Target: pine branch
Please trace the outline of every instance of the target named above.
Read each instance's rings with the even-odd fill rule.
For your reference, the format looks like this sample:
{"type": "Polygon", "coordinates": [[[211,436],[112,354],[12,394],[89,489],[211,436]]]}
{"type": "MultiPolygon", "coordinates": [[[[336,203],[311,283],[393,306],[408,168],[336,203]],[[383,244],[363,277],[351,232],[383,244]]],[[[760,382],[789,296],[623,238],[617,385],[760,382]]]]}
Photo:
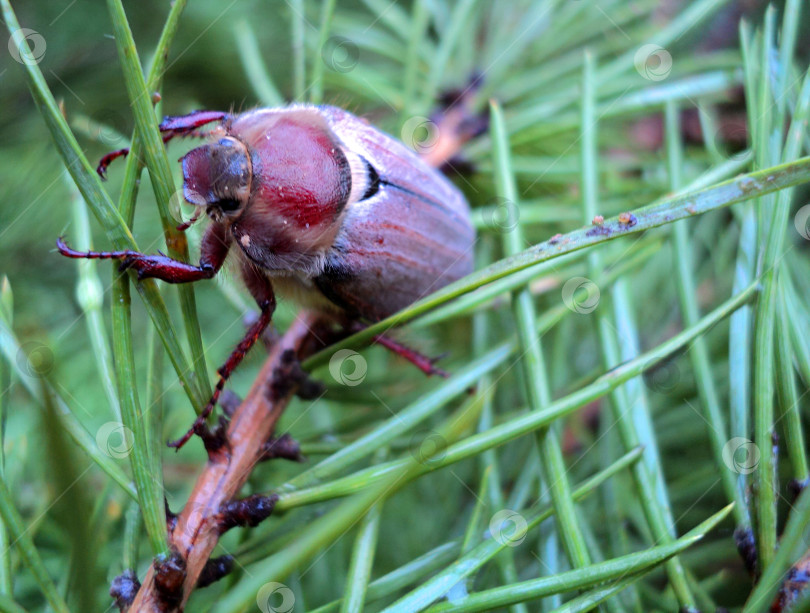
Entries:
{"type": "Polygon", "coordinates": [[[223,531],[235,525],[253,525],[253,519],[260,520],[260,514],[272,509],[272,499],[247,498],[244,505],[234,505],[235,497],[247,480],[256,464],[263,459],[266,443],[272,435],[279,419],[298,388],[295,378],[290,376],[290,367],[303,357],[313,336],[311,331],[320,318],[316,313],[301,312],[271,351],[245,399],[234,411],[224,435],[224,446],[209,453],[209,460],[198,479],[186,505],[178,516],[169,520],[169,541],[174,555],[164,560],[154,560],[129,610],[159,613],[181,611],[196,586],[223,531]]]}

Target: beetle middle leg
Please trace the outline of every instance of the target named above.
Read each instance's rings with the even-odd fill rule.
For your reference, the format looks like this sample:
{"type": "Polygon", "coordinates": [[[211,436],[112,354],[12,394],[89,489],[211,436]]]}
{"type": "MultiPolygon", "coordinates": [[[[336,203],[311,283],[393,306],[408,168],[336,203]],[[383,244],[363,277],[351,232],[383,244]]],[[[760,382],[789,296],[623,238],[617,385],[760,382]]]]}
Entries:
{"type": "MultiPolygon", "coordinates": [[[[164,145],[177,136],[197,136],[202,137],[206,134],[198,132],[199,128],[210,123],[223,120],[230,117],[230,113],[219,111],[205,111],[199,110],[183,116],[171,116],[165,117],[159,126],[164,145]]],[[[130,148],[123,148],[109,153],[102,157],[97,167],[96,171],[102,178],[106,178],[106,171],[111,162],[118,158],[128,155],[130,148]]]]}
{"type": "Polygon", "coordinates": [[[274,290],[268,277],[251,262],[245,261],[242,264],[242,276],[246,286],[256,301],[260,309],[260,316],[249,328],[244,337],[232,352],[224,364],[218,370],[219,379],[212,396],[205,408],[199,415],[190,429],[179,439],[168,444],[179,450],[195,433],[205,440],[209,438],[206,420],[213,410],[221,394],[228,379],[244,358],[248,352],[259,339],[271,321],[276,304],[274,290]]]}

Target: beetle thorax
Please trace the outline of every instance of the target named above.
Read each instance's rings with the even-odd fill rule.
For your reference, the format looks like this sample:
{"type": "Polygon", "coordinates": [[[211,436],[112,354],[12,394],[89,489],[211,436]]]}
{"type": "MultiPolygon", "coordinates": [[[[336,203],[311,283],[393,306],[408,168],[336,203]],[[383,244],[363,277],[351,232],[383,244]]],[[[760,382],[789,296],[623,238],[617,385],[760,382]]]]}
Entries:
{"type": "MultiPolygon", "coordinates": [[[[310,108],[284,112],[255,112],[240,116],[229,127],[229,133],[247,145],[253,165],[253,180],[249,203],[234,229],[235,234],[248,235],[250,257],[257,257],[260,249],[263,262],[307,262],[306,266],[295,266],[312,271],[313,263],[323,261],[323,255],[333,244],[340,227],[343,212],[352,192],[352,171],[342,145],[319,115],[310,108]]],[[[278,269],[283,266],[277,263],[272,268],[278,269]]]]}

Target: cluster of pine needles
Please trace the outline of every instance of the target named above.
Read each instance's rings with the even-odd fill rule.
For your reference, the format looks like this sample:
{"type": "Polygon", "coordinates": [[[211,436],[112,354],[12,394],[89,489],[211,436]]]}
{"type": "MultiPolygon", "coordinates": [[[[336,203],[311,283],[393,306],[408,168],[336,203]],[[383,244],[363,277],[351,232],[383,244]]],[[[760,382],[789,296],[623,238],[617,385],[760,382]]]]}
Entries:
{"type": "MultiPolygon", "coordinates": [[[[714,0],[692,2],[537,0],[389,0],[158,3],[65,8],[0,0],[11,53],[0,67],[3,142],[0,177],[6,196],[0,208],[0,436],[0,611],[105,611],[111,579],[129,568],[139,577],[167,552],[165,505],[180,510],[206,457],[196,440],[177,454],[165,448],[207,403],[214,370],[241,336],[252,301],[232,278],[180,287],[137,281],[106,263],[61,260],[53,251],[54,238],[66,232],[76,249],[133,249],[195,259],[202,225],[177,233],[184,211],[176,162],[186,144],[161,144],[158,118],[202,108],[240,109],[303,102],[336,104],[363,116],[424,154],[435,141],[433,114],[450,92],[479,79],[470,108],[488,117],[489,130],[469,143],[448,170],[471,204],[477,232],[475,273],[303,363],[328,389],[318,401],[294,400],[278,427],[299,442],[307,463],[275,462],[255,468],[249,491],[278,494],[275,513],[258,527],[227,533],[215,551],[237,561],[229,576],[192,594],[187,610],[200,611],[590,611],[767,611],[775,599],[802,600],[801,567],[810,546],[810,494],[804,422],[810,381],[810,196],[810,75],[801,47],[809,9],[795,0],[742,15],[736,3],[714,0]],[[397,335],[428,354],[443,354],[447,379],[428,378],[366,340],[396,323],[397,335]],[[101,182],[93,170],[104,152],[130,145],[134,152],[101,182]],[[345,371],[331,359],[339,350],[353,358],[345,371]]],[[[228,385],[243,395],[260,368],[263,351],[257,347],[228,385]]],[[[282,302],[273,324],[282,333],[296,313],[296,305],[282,302]]]]}

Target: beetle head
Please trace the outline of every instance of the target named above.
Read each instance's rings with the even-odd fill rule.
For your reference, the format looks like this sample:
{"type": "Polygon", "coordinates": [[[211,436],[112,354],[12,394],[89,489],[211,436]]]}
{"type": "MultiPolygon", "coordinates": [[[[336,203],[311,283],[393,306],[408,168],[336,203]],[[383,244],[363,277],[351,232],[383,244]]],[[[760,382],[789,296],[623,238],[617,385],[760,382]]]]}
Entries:
{"type": "Polygon", "coordinates": [[[204,208],[209,217],[218,222],[233,221],[241,215],[249,199],[252,180],[252,166],[250,156],[246,146],[239,140],[228,135],[214,142],[196,148],[188,152],[182,159],[182,166],[184,182],[184,197],[189,203],[204,208]]]}

